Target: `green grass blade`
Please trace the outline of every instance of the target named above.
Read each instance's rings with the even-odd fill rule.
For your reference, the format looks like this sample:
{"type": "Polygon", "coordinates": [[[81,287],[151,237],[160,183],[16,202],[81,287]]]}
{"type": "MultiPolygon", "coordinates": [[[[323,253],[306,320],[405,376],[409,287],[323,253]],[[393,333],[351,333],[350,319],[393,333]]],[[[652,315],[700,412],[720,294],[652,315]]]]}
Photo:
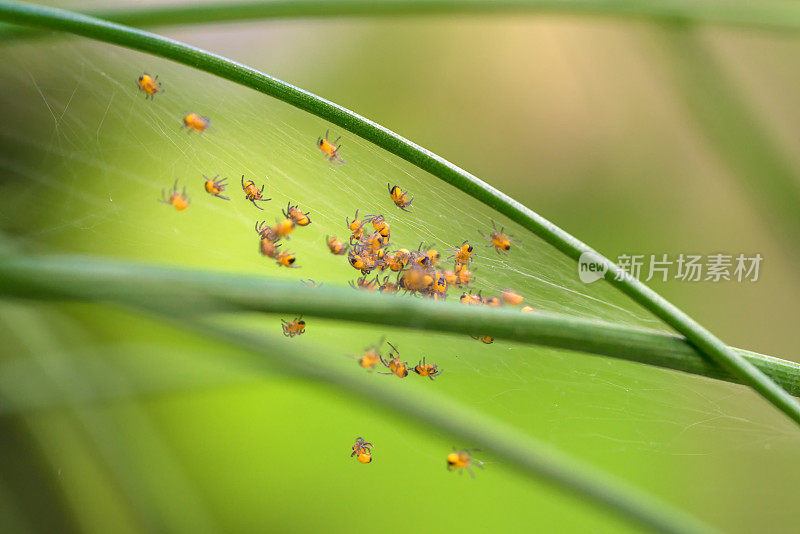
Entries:
{"type": "MultiPolygon", "coordinates": [[[[794,3],[773,1],[753,3],[738,2],[659,0],[638,1],[634,0],[432,0],[271,0],[239,0],[230,2],[212,2],[149,6],[132,9],[98,10],[90,12],[92,16],[135,27],[150,27],[231,22],[266,19],[355,17],[378,16],[424,16],[462,14],[497,15],[512,13],[550,14],[601,17],[618,17],[665,22],[698,23],[794,32],[800,30],[800,6],[794,3]]],[[[43,34],[35,31],[13,28],[0,33],[0,40],[43,34]]]]}
{"type": "Polygon", "coordinates": [[[393,132],[349,110],[306,91],[256,70],[223,57],[180,42],[137,29],[59,9],[2,0],[0,4],[0,20],[67,32],[149,53],[185,64],[277,98],[289,104],[325,119],[404,159],[472,196],[518,223],[575,260],[585,253],[594,253],[608,264],[605,279],[682,334],[698,350],[755,390],[794,421],[800,425],[800,406],[795,399],[743,357],[731,350],[708,330],[638,280],[628,277],[615,265],[595,252],[587,245],[523,205],[454,164],[393,132]]]}
{"type": "MultiPolygon", "coordinates": [[[[344,288],[327,286],[312,288],[296,283],[253,276],[176,268],[75,256],[46,256],[38,258],[17,258],[0,261],[0,295],[41,299],[69,298],[94,301],[139,299],[143,302],[179,303],[180,308],[191,307],[198,314],[222,309],[271,313],[298,313],[306,316],[462,334],[487,334],[502,339],[612,357],[719,379],[739,382],[723,368],[703,358],[681,337],[640,329],[562,316],[520,313],[517,309],[494,309],[418,299],[387,296],[344,288]]],[[[760,369],[792,394],[800,395],[800,364],[737,349],[738,354],[760,369]]]]}

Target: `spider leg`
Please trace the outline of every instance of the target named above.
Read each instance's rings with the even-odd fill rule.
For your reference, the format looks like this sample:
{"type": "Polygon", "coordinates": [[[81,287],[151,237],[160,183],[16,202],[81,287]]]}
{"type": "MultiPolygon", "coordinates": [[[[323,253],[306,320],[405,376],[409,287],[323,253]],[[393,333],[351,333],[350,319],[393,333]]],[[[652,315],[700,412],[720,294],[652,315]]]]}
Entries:
{"type": "Polygon", "coordinates": [[[252,204],[257,208],[263,211],[263,208],[262,208],[256,204],[255,200],[251,200],[252,204]]]}
{"type": "Polygon", "coordinates": [[[225,197],[220,195],[216,195],[218,199],[219,198],[225,200],[231,200],[227,197],[225,197]]]}

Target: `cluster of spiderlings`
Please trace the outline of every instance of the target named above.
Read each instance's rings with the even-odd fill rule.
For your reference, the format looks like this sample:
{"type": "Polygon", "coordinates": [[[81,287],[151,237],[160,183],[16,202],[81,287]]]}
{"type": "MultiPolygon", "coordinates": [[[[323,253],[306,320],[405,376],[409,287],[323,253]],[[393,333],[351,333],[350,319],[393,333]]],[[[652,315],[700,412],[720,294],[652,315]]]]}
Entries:
{"type": "Polygon", "coordinates": [[[271,226],[264,220],[255,223],[254,228],[260,239],[260,254],[276,260],[278,266],[295,267],[296,256],[287,250],[283,251],[278,251],[281,239],[288,239],[297,226],[303,227],[311,224],[310,212],[304,212],[296,205],[289,203],[282,213],[285,218],[277,220],[275,224],[271,226]]]}
{"type": "Polygon", "coordinates": [[[453,270],[437,270],[442,255],[437,249],[425,248],[422,244],[414,251],[404,248],[390,250],[391,229],[384,215],[370,215],[359,221],[358,214],[360,210],[356,210],[353,220],[346,218],[346,227],[350,233],[349,248],[336,237],[326,237],[329,249],[335,254],[347,255],[350,266],[360,271],[362,276],[349,284],[354,288],[392,294],[402,291],[408,294],[425,296],[438,300],[446,297],[448,287],[453,286],[465,287],[472,281],[472,274],[468,267],[473,248],[466,243],[452,256],[457,258],[453,270]],[[397,273],[394,282],[385,271],[397,273]],[[374,279],[369,276],[377,270],[374,279]]]}
{"type": "MultiPolygon", "coordinates": [[[[386,358],[381,354],[380,349],[385,340],[383,338],[379,343],[365,348],[361,355],[353,355],[352,357],[357,359],[360,366],[365,369],[372,371],[376,369],[379,362],[390,371],[388,372],[381,372],[380,374],[397,376],[399,378],[404,378],[408,376],[409,372],[409,364],[400,359],[400,353],[398,349],[388,341],[385,342],[391,347],[386,358]]],[[[424,356],[412,370],[417,374],[433,380],[442,373],[436,364],[427,363],[424,356]]]]}

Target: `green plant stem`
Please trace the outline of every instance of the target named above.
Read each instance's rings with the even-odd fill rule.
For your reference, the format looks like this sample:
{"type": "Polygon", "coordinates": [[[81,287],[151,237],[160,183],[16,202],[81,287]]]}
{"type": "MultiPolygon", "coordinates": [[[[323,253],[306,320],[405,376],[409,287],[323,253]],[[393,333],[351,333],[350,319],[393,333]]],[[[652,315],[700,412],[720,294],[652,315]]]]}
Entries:
{"type": "MultiPolygon", "coordinates": [[[[406,16],[456,15],[463,14],[498,15],[517,13],[618,17],[664,22],[698,23],[794,32],[800,29],[800,6],[790,2],[741,2],[658,0],[374,0],[240,0],[228,2],[211,2],[153,6],[89,12],[91,16],[135,27],[151,27],[232,22],[267,19],[406,16]]],[[[0,33],[0,39],[19,38],[43,33],[19,28],[8,28],[0,33]]]]}
{"type": "MultiPolygon", "coordinates": [[[[507,340],[612,357],[723,380],[739,382],[737,378],[723,368],[703,358],[681,337],[647,330],[555,315],[520,313],[518,309],[495,309],[376,294],[339,287],[310,288],[296,283],[251,276],[176,268],[75,256],[46,256],[0,260],[0,296],[43,299],[77,299],[93,301],[119,301],[137,299],[144,303],[160,302],[162,307],[177,306],[177,311],[191,307],[196,314],[218,310],[301,314],[305,316],[461,334],[488,335],[507,340]]],[[[792,393],[800,395],[800,364],[738,349],[739,354],[792,393]]]]}
{"type": "Polygon", "coordinates": [[[0,21],[64,31],[163,57],[221,77],[271,96],[325,119],[404,159],[470,195],[505,215],[575,260],[585,253],[594,253],[609,265],[604,278],[682,334],[699,351],[755,390],[794,421],[800,425],[800,406],[794,398],[747,360],[735,352],[686,314],[639,281],[626,275],[614,264],[568,233],[500,191],[441,157],[364,117],[311,93],[256,70],[223,57],[180,42],[143,31],[64,10],[6,0],[0,0],[0,21]]]}

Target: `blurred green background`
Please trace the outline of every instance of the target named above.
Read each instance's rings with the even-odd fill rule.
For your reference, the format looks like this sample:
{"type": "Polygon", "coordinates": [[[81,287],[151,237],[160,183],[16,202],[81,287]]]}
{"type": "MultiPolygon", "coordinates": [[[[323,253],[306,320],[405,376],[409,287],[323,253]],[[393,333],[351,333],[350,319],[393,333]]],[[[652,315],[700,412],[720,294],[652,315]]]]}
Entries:
{"type": "MultiPolygon", "coordinates": [[[[361,113],[469,170],[614,259],[621,254],[760,254],[765,258],[758,283],[651,283],[655,289],[730,344],[799,362],[795,330],[800,288],[796,226],[771,208],[775,161],[797,179],[798,38],[739,29],[673,27],[628,20],[509,15],[279,21],[155,30],[265,71],[361,113]]],[[[339,391],[285,376],[259,359],[106,305],[0,304],[2,450],[0,512],[12,531],[376,531],[509,530],[618,531],[630,526],[548,486],[529,482],[484,452],[487,468],[473,480],[446,472],[443,461],[452,446],[470,447],[339,391]],[[351,443],[359,434],[376,444],[374,462],[366,467],[348,458],[351,443]]],[[[323,247],[326,233],[344,234],[344,218],[355,211],[388,213],[396,243],[413,248],[422,240],[446,248],[477,237],[493,214],[485,206],[346,133],[343,168],[330,168],[313,145],[327,124],[263,96],[187,68],[115,47],[67,37],[1,45],[0,226],[33,250],[80,253],[337,283],[353,279],[354,272],[323,247]],[[290,243],[302,270],[282,271],[258,255],[252,224],[261,217],[271,220],[290,199],[312,210],[313,225],[297,231],[290,243]],[[263,215],[241,199],[237,183],[242,173],[266,183],[269,202],[263,215]],[[385,182],[406,184],[415,196],[416,214],[402,218],[385,196],[385,182]],[[156,201],[176,179],[188,186],[193,205],[182,214],[156,201]],[[230,176],[231,203],[209,198],[202,190],[202,173],[230,176]],[[211,116],[213,129],[200,137],[180,131],[180,116],[188,110],[211,116]],[[133,83],[141,71],[159,74],[166,91],[148,103],[133,83]]],[[[307,350],[342,353],[342,365],[361,372],[347,356],[387,335],[410,361],[426,355],[446,370],[437,382],[375,376],[408,393],[432,388],[618,476],[725,531],[792,531],[799,455],[797,429],[744,387],[596,357],[498,342],[489,347],[460,337],[314,321],[305,336],[291,340],[307,350]]],[[[512,286],[542,311],[666,329],[607,285],[579,283],[572,261],[498,217],[522,241],[508,261],[484,253],[476,262],[477,287],[491,293],[512,286]]],[[[239,326],[279,334],[279,317],[234,317],[239,326]]]]}

